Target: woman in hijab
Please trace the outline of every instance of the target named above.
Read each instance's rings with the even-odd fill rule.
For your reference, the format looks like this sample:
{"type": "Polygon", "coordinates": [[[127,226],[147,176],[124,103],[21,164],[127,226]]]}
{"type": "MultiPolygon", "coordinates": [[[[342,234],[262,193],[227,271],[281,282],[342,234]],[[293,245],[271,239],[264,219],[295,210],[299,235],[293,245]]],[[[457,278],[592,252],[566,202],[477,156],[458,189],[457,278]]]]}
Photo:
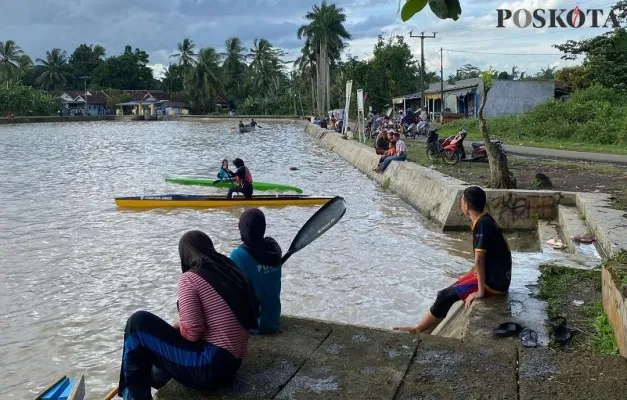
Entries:
{"type": "Polygon", "coordinates": [[[243,243],[230,254],[230,258],[249,279],[260,302],[259,330],[252,330],[252,333],[271,333],[276,331],[279,326],[281,311],[280,293],[281,289],[281,266],[282,250],[278,243],[272,237],[264,237],[266,229],[266,221],[264,213],[256,207],[245,211],[240,217],[239,228],[241,239],[243,243]]]}
{"type": "Polygon", "coordinates": [[[186,386],[201,389],[219,388],[228,384],[240,366],[247,350],[249,336],[248,331],[258,327],[259,303],[249,282],[229,258],[217,252],[208,236],[200,231],[189,231],[180,239],[179,248],[182,270],[178,283],[178,307],[180,321],[172,325],[147,311],[138,311],[128,319],[125,330],[122,363],[119,385],[119,395],[125,399],[142,400],[151,398],[151,387],[160,388],[172,378],[186,386]]]}
{"type": "Polygon", "coordinates": [[[229,172],[230,175],[235,178],[238,185],[230,188],[227,195],[227,199],[231,199],[234,192],[242,193],[246,199],[252,198],[253,190],[253,181],[252,176],[248,168],[245,166],[244,161],[239,158],[233,159],[233,164],[238,169],[234,172],[229,172]]]}

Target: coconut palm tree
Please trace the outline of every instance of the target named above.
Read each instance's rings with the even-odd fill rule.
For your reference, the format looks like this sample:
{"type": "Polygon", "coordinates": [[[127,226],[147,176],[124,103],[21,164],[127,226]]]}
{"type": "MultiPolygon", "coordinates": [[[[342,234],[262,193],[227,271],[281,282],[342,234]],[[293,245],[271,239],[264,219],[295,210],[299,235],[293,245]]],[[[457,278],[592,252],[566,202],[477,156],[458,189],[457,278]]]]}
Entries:
{"type": "Polygon", "coordinates": [[[178,63],[184,67],[187,68],[187,67],[196,65],[198,53],[197,55],[194,51],[195,45],[191,39],[185,38],[181,44],[181,42],[177,43],[178,53],[173,54],[169,57],[174,58],[178,58],[178,63]]]}
{"type": "Polygon", "coordinates": [[[47,51],[45,60],[38,58],[36,61],[45,68],[43,73],[36,79],[36,83],[40,85],[45,90],[51,90],[59,85],[62,87],[68,83],[63,70],[67,63],[67,53],[59,48],[55,48],[51,51],[47,51]]]}
{"type": "Polygon", "coordinates": [[[279,76],[283,73],[284,64],[279,57],[285,54],[279,49],[274,48],[268,40],[264,39],[255,39],[249,55],[252,59],[250,66],[255,84],[255,88],[259,93],[268,94],[275,94],[277,89],[276,85],[279,76]]]}
{"type": "Polygon", "coordinates": [[[241,98],[245,75],[247,67],[245,63],[245,48],[240,39],[236,37],[233,37],[226,40],[225,45],[225,52],[220,55],[225,58],[222,67],[225,75],[227,91],[236,93],[238,98],[241,98]]]}
{"type": "Polygon", "coordinates": [[[308,12],[305,17],[309,23],[298,28],[297,37],[300,39],[304,38],[309,40],[310,49],[315,52],[316,56],[317,98],[317,107],[319,112],[324,113],[330,108],[330,66],[333,60],[337,60],[346,43],[345,41],[350,39],[351,35],[347,32],[343,25],[346,20],[346,16],[343,9],[338,7],[334,4],[328,4],[326,0],[323,0],[320,6],[314,5],[312,11],[308,12]]]}
{"type": "Polygon", "coordinates": [[[307,37],[305,44],[301,50],[301,56],[296,59],[294,65],[302,76],[310,83],[310,90],[312,98],[311,101],[311,109],[312,113],[316,113],[316,92],[315,88],[316,74],[316,53],[311,48],[309,39],[307,37]]]}
{"type": "Polygon", "coordinates": [[[190,67],[185,74],[184,83],[184,90],[190,100],[191,105],[197,112],[206,113],[213,110],[216,98],[224,95],[224,90],[222,72],[219,65],[220,55],[212,48],[205,48],[200,51],[198,61],[195,67],[190,67]]]}
{"type": "Polygon", "coordinates": [[[8,40],[5,42],[0,41],[0,81],[7,81],[16,79],[24,73],[32,64],[31,60],[13,40],[8,40]]]}

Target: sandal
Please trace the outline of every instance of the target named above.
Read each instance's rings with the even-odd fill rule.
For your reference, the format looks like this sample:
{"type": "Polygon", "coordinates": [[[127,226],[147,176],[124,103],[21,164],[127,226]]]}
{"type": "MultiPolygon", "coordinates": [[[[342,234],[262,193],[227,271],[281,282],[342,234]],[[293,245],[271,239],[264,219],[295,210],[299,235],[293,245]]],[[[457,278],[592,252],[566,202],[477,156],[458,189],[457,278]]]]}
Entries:
{"type": "Polygon", "coordinates": [[[586,244],[590,244],[592,243],[596,240],[594,236],[587,234],[583,235],[576,235],[572,237],[573,240],[580,243],[586,244]]]}
{"type": "Polygon", "coordinates": [[[524,347],[530,348],[534,348],[537,347],[538,339],[538,337],[537,332],[531,329],[526,329],[522,330],[519,336],[521,343],[524,347]]]}
{"type": "Polygon", "coordinates": [[[518,334],[523,330],[522,326],[516,323],[512,322],[508,322],[501,324],[496,328],[492,329],[491,333],[498,337],[510,337],[518,334]]]}
{"type": "Polygon", "coordinates": [[[552,336],[554,341],[558,343],[565,343],[571,340],[572,338],[572,330],[568,328],[565,324],[556,327],[553,331],[552,336]]]}
{"type": "Polygon", "coordinates": [[[546,242],[552,249],[559,250],[564,249],[567,247],[566,246],[561,240],[557,239],[551,239],[546,242]]]}

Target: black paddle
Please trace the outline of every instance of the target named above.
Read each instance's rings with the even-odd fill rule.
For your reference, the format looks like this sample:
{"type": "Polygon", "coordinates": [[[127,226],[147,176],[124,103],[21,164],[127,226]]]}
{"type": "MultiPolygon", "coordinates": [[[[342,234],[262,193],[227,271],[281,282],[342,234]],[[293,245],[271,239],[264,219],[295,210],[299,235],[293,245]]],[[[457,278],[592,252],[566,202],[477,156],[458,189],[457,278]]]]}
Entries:
{"type": "Polygon", "coordinates": [[[289,249],[283,257],[280,263],[284,264],[289,259],[291,255],[301,250],[323,234],[336,224],[344,215],[346,211],[346,202],[342,197],[336,196],[317,211],[305,224],[299,231],[293,240],[289,249]]]}

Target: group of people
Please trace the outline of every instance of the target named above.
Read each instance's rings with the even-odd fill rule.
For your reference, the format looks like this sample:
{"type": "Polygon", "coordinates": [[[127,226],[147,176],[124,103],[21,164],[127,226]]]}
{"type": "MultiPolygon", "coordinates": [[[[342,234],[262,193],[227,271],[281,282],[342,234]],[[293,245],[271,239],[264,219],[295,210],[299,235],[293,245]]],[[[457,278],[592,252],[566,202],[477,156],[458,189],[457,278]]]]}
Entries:
{"type": "Polygon", "coordinates": [[[329,129],[333,130],[337,132],[341,132],[342,130],[343,120],[335,115],[333,112],[330,116],[325,116],[321,117],[319,116],[315,116],[311,117],[310,122],[319,126],[322,128],[329,129]]]}
{"type": "MultiPolygon", "coordinates": [[[[238,225],[242,243],[227,257],[217,252],[211,240],[205,233],[196,230],[185,233],[178,245],[182,273],[178,280],[178,303],[179,320],[171,324],[151,313],[144,311],[135,312],[127,321],[124,336],[123,353],[118,394],[126,400],[134,399],[138,400],[151,399],[151,388],[162,388],[171,378],[194,389],[214,389],[229,385],[246,355],[250,335],[273,333],[279,329],[281,310],[280,292],[281,287],[282,249],[273,238],[265,236],[266,220],[262,211],[254,208],[242,213],[238,225]]],[[[397,327],[392,329],[415,334],[432,330],[445,318],[454,303],[461,300],[468,306],[477,299],[505,294],[510,286],[512,262],[508,244],[494,219],[485,211],[486,194],[480,187],[474,186],[465,189],[461,201],[461,210],[470,219],[473,232],[474,267],[448,288],[439,291],[430,309],[415,326],[397,327]]]]}
{"type": "Polygon", "coordinates": [[[394,129],[393,124],[387,115],[385,115],[379,128],[379,132],[375,140],[375,149],[376,153],[382,156],[377,167],[373,170],[377,172],[384,172],[392,161],[405,161],[407,157],[407,147],[404,141],[400,137],[400,133],[394,129]]]}
{"type": "MultiPolygon", "coordinates": [[[[257,126],[257,122],[253,119],[251,119],[249,126],[253,127],[257,126]]],[[[240,128],[247,126],[240,120],[239,125],[240,128]]]]}
{"type": "Polygon", "coordinates": [[[233,186],[229,188],[227,195],[227,199],[231,199],[234,193],[242,193],[245,199],[249,199],[252,198],[253,192],[253,180],[251,172],[245,165],[244,161],[239,158],[233,160],[233,165],[237,168],[234,172],[229,169],[229,163],[227,159],[223,159],[221,167],[217,174],[217,178],[222,181],[227,181],[233,183],[233,186]]]}
{"type": "Polygon", "coordinates": [[[119,396],[126,400],[140,400],[151,399],[151,388],[160,389],[172,378],[186,386],[199,389],[214,389],[228,385],[239,368],[247,352],[250,334],[263,334],[277,332],[281,311],[280,295],[281,285],[282,249],[273,238],[265,236],[266,220],[262,210],[254,208],[243,212],[238,223],[242,242],[228,257],[218,252],[208,235],[198,230],[189,231],[182,236],[178,246],[182,272],[177,284],[179,320],[171,324],[148,311],[136,311],[127,321],[124,334],[123,352],[119,383],[119,396]]]}

